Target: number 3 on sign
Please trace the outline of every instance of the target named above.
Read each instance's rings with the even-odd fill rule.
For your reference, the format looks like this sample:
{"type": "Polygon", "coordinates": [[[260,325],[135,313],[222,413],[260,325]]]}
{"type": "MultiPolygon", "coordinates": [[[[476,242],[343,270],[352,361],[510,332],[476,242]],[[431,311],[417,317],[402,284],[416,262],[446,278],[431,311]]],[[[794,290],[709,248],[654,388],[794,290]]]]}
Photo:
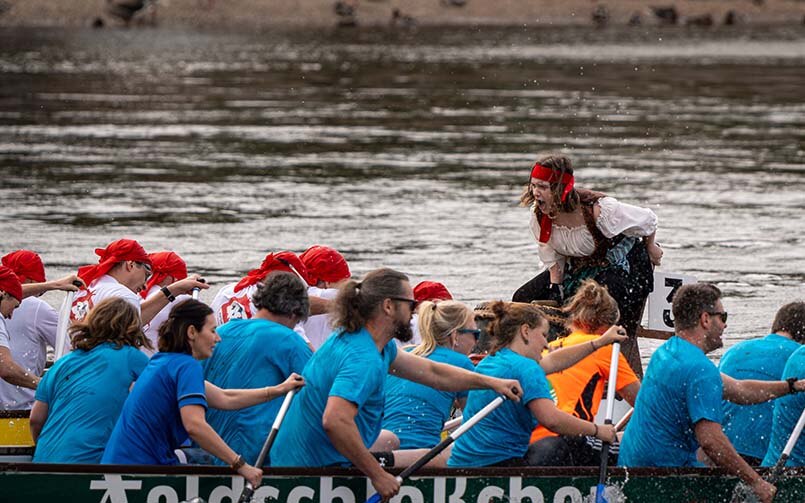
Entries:
{"type": "Polygon", "coordinates": [[[669,272],[664,272],[654,271],[654,289],[648,298],[648,329],[673,332],[673,317],[671,307],[673,297],[681,285],[692,283],[697,283],[696,277],[669,272]]]}

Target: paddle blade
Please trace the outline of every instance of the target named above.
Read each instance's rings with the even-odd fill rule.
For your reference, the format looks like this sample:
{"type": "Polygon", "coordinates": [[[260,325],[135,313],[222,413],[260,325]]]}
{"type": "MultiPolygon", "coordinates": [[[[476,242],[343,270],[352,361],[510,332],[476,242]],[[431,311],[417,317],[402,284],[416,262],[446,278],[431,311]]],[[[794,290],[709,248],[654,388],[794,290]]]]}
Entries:
{"type": "Polygon", "coordinates": [[[605,484],[598,484],[596,488],[596,494],[595,503],[609,503],[605,495],[605,488],[606,488],[605,484]]]}
{"type": "Polygon", "coordinates": [[[381,497],[379,494],[380,493],[376,493],[373,495],[368,499],[367,499],[366,503],[380,503],[382,498],[381,497]]]}

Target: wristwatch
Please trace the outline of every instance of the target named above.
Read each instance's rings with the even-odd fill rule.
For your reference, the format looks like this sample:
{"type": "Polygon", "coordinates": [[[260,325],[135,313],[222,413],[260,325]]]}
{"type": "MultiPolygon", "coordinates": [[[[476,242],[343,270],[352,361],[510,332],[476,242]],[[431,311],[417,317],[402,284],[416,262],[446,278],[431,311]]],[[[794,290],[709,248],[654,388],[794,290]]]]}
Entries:
{"type": "Polygon", "coordinates": [[[795,384],[799,379],[796,377],[791,377],[784,380],[788,383],[789,389],[789,394],[799,393],[798,392],[800,391],[795,388],[795,384]]]}
{"type": "Polygon", "coordinates": [[[162,286],[161,291],[169,301],[170,302],[172,302],[176,300],[176,298],[170,291],[167,287],[163,287],[162,286]]]}

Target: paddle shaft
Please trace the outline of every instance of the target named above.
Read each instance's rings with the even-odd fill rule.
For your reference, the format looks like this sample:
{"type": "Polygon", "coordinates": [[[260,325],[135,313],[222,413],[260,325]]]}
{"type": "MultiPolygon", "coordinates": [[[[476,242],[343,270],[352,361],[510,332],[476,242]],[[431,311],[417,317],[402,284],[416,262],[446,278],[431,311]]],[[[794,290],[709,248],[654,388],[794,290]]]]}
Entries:
{"type": "MultiPolygon", "coordinates": [[[[620,344],[615,342],[612,346],[612,355],[610,365],[607,393],[607,400],[605,416],[605,425],[611,425],[614,411],[615,392],[618,368],[618,364],[620,351],[620,344]]],[[[606,481],[610,443],[606,442],[602,442],[601,458],[599,469],[599,479],[596,494],[596,502],[604,502],[604,486],[606,481]]]]}
{"type": "MultiPolygon", "coordinates": [[[[499,406],[507,399],[503,396],[499,396],[465,422],[427,453],[401,472],[396,478],[400,484],[408,477],[435,457],[462,435],[499,406]]],[[[368,499],[366,503],[379,503],[382,499],[380,495],[376,493],[368,499]]]]}
{"type": "Polygon", "coordinates": [[[788,459],[800,436],[805,425],[805,408],[799,418],[778,460],[771,471],[768,482],[774,484],[779,478],[788,459]]]}
{"type": "MultiPolygon", "coordinates": [[[[56,346],[54,349],[54,361],[64,355],[68,337],[68,331],[70,324],[70,317],[72,306],[76,292],[70,290],[66,295],[61,307],[57,323],[56,346]]],[[[73,281],[73,285],[79,288],[83,287],[80,281],[73,281]]]]}
{"type": "Polygon", "coordinates": [[[460,425],[463,421],[463,416],[459,416],[455,418],[448,421],[444,423],[442,430],[443,431],[449,431],[455,428],[460,425]]]}
{"type": "MultiPolygon", "coordinates": [[[[288,392],[285,397],[267,438],[262,448],[254,465],[257,468],[261,468],[274,442],[281,424],[289,408],[296,390],[295,389],[288,392]]],[[[254,488],[251,483],[247,481],[237,503],[247,503],[251,501],[254,493],[254,488]]]]}

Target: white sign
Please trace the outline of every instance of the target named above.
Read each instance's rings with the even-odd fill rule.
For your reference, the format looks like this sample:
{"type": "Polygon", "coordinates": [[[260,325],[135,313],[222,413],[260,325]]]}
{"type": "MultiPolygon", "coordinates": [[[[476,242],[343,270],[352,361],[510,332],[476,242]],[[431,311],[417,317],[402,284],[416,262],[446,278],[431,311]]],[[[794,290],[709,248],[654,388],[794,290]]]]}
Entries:
{"type": "Polygon", "coordinates": [[[671,307],[672,299],[678,288],[684,284],[694,283],[698,280],[694,277],[671,272],[664,272],[654,271],[654,289],[649,296],[647,301],[648,321],[647,329],[673,332],[673,317],[671,307]]]}

